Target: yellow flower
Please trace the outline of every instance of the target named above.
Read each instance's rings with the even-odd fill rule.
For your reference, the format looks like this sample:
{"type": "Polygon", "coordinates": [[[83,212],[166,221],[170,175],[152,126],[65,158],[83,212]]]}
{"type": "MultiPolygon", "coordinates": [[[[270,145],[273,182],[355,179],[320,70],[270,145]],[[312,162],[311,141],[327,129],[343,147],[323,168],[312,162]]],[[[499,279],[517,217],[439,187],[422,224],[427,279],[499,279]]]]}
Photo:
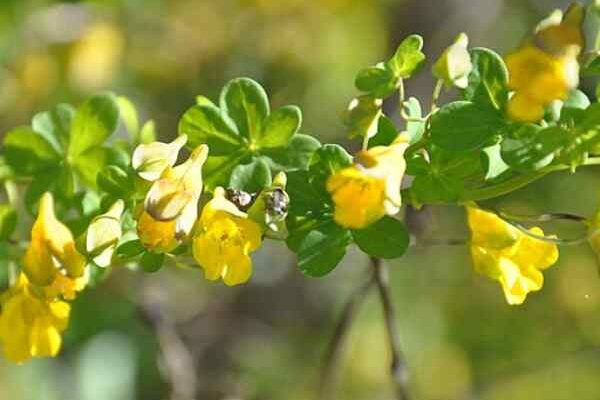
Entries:
{"type": "Polygon", "coordinates": [[[187,135],[179,135],[176,139],[169,143],[155,142],[148,144],[142,144],[136,147],[132,155],[132,166],[142,179],[153,182],[160,178],[165,169],[172,166],[176,163],[179,152],[187,141],[187,135]]]}
{"type": "Polygon", "coordinates": [[[36,294],[24,274],[21,274],[15,286],[10,289],[3,297],[0,318],[0,338],[6,358],[17,363],[23,362],[33,357],[51,357],[56,356],[62,344],[61,333],[67,328],[70,311],[70,305],[64,301],[54,300],[49,300],[36,294]]]}
{"type": "Polygon", "coordinates": [[[144,204],[144,209],[138,220],[138,234],[145,247],[152,250],[167,252],[173,250],[179,242],[189,235],[196,221],[198,212],[197,208],[199,199],[202,193],[203,186],[202,175],[202,167],[208,156],[208,148],[205,144],[196,148],[185,162],[173,168],[168,166],[163,172],[160,179],[155,181],[147,194],[144,204]]]}
{"type": "Polygon", "coordinates": [[[508,104],[508,115],[515,120],[525,122],[538,122],[543,116],[545,107],[552,101],[566,99],[570,91],[578,86],[579,78],[579,66],[577,58],[583,47],[583,36],[581,28],[583,20],[582,6],[571,6],[563,18],[560,10],[556,11],[548,18],[540,23],[533,38],[528,41],[519,49],[506,57],[506,62],[510,75],[509,88],[515,91],[508,104]]]}
{"type": "MultiPolygon", "coordinates": [[[[523,233],[496,215],[482,210],[474,206],[468,206],[467,210],[469,227],[471,231],[471,244],[470,248],[475,271],[499,282],[502,286],[507,303],[513,305],[523,304],[529,292],[541,290],[543,283],[543,276],[541,271],[550,267],[558,260],[558,250],[556,244],[533,238],[523,233]]],[[[534,227],[529,230],[533,235],[543,236],[543,232],[540,228],[534,227]]]]}
{"type": "Polygon", "coordinates": [[[112,256],[117,244],[121,237],[122,233],[120,219],[124,209],[124,204],[122,200],[117,200],[107,212],[98,216],[93,219],[88,228],[86,238],[86,250],[93,258],[94,263],[101,267],[107,267],[111,262],[112,256]]]}
{"type": "Polygon", "coordinates": [[[251,220],[231,202],[225,198],[225,191],[220,187],[215,189],[214,197],[204,208],[198,224],[198,230],[193,241],[193,255],[195,259],[204,270],[206,279],[215,280],[222,278],[226,285],[230,286],[245,283],[250,277],[252,270],[252,261],[249,254],[261,245],[262,233],[260,226],[255,222],[251,220]]]}
{"type": "Polygon", "coordinates": [[[394,215],[399,211],[401,204],[400,188],[406,165],[404,158],[404,152],[408,146],[405,136],[401,135],[395,142],[388,146],[377,146],[357,154],[355,164],[341,170],[329,177],[326,184],[326,189],[331,195],[335,206],[334,219],[339,225],[353,229],[361,229],[378,220],[385,215],[394,215]]]}
{"type": "Polygon", "coordinates": [[[45,193],[41,198],[38,215],[32,229],[30,244],[23,259],[23,270],[31,282],[38,286],[50,286],[58,275],[63,273],[72,278],[77,278],[83,276],[86,263],[85,259],[76,249],[73,236],[68,228],[55,217],[53,198],[50,193],[45,193]]]}

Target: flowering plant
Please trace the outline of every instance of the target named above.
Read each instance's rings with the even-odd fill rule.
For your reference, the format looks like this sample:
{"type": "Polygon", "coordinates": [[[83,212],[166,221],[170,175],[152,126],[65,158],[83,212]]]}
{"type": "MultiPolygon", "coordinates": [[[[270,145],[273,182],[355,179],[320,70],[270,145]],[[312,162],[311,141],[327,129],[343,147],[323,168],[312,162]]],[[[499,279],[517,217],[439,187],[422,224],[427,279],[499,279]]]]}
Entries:
{"type": "Polygon", "coordinates": [[[578,89],[580,74],[600,75],[600,48],[587,53],[582,25],[587,9],[577,3],[564,12],[557,11],[539,24],[523,44],[504,58],[488,48],[470,48],[466,34],[460,34],[439,57],[431,70],[437,80],[428,112],[415,97],[406,97],[403,82],[417,74],[426,60],[420,35],[408,35],[390,59],[359,71],[354,84],[360,93],[351,101],[343,119],[350,138],[357,139],[359,149],[353,156],[338,144],[324,144],[302,132],[302,112],[297,106],[283,106],[272,110],[266,91],[251,78],[238,78],[226,83],[216,103],[202,95],[180,118],[177,137],[167,143],[157,141],[152,120],[141,125],[134,105],[127,98],[105,93],[91,97],[77,108],[63,104],[34,116],[30,125],[18,127],[5,134],[0,173],[7,199],[0,207],[0,238],[11,267],[11,282],[1,298],[0,343],[7,358],[16,362],[58,354],[73,299],[88,286],[100,284],[113,269],[124,266],[150,273],[168,264],[193,264],[211,281],[221,280],[228,286],[246,283],[252,275],[252,254],[267,240],[282,240],[297,257],[298,268],[309,277],[321,277],[335,269],[353,243],[372,259],[375,280],[385,306],[393,356],[392,371],[401,398],[407,395],[401,355],[397,345],[388,288],[381,260],[400,258],[410,245],[410,233],[401,218],[402,208],[447,203],[465,208],[471,235],[469,244],[475,271],[500,283],[508,305],[520,304],[543,286],[543,270],[557,263],[563,238],[545,235],[541,228],[521,226],[520,219],[546,220],[564,218],[584,223],[590,230],[576,242],[588,241],[599,252],[598,216],[590,218],[560,214],[519,217],[476,204],[511,192],[553,172],[600,164],[600,106],[578,89]],[[395,96],[399,99],[397,121],[382,106],[395,96]],[[459,98],[442,105],[441,96],[450,91],[459,98]],[[29,215],[36,220],[25,235],[29,215]]]}

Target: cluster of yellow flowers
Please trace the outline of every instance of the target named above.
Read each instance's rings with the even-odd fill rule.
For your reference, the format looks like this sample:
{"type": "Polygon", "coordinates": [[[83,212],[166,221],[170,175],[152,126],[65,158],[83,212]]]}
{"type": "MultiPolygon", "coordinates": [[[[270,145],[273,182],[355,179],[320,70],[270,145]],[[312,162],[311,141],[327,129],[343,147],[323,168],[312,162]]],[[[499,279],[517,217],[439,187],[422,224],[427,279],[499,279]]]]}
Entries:
{"type": "Polygon", "coordinates": [[[208,146],[201,145],[194,149],[186,161],[174,167],[179,152],[188,139],[184,134],[170,143],[154,143],[138,146],[133,155],[132,164],[142,179],[153,182],[146,196],[143,209],[139,215],[137,229],[140,240],[147,249],[159,252],[169,252],[191,237],[194,258],[205,271],[205,277],[210,280],[222,278],[226,285],[236,285],[246,282],[251,275],[252,265],[249,254],[261,245],[263,230],[260,224],[252,220],[232,202],[226,198],[224,189],[219,187],[214,190],[213,197],[203,208],[200,218],[198,218],[198,204],[203,191],[202,168],[208,156],[208,146]]]}
{"type": "Polygon", "coordinates": [[[533,37],[527,40],[521,48],[506,57],[506,62],[510,75],[509,88],[514,91],[508,105],[508,115],[515,120],[525,122],[538,122],[543,116],[545,107],[553,101],[566,99],[570,91],[578,86],[579,78],[579,64],[577,58],[584,47],[584,37],[582,27],[585,10],[581,4],[574,4],[566,11],[564,18],[561,11],[557,10],[539,24],[533,37]]]}
{"type": "MultiPolygon", "coordinates": [[[[31,241],[22,261],[22,270],[13,286],[2,296],[2,312],[0,316],[0,339],[3,344],[6,357],[15,362],[22,362],[32,357],[51,356],[56,355],[61,345],[61,333],[67,326],[71,306],[64,300],[73,300],[79,292],[85,288],[89,275],[85,257],[76,249],[75,240],[70,230],[55,217],[53,196],[48,192],[41,197],[38,216],[32,228],[31,241]]],[[[99,216],[89,227],[88,245],[93,246],[97,245],[95,237],[100,225],[104,224],[104,216],[99,216]]],[[[123,208],[123,203],[119,202],[108,212],[112,215],[123,208]]],[[[101,258],[107,257],[102,253],[114,246],[116,242],[104,245],[105,249],[97,256],[101,258]]]]}

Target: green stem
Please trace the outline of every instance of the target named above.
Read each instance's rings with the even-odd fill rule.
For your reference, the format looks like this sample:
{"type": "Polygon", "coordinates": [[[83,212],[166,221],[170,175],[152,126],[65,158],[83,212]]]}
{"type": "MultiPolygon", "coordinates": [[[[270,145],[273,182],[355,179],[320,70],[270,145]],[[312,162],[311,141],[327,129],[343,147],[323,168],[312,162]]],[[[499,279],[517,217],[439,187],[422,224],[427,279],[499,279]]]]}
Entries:
{"type": "Polygon", "coordinates": [[[431,108],[430,114],[432,114],[438,107],[437,108],[437,103],[441,94],[443,87],[444,83],[443,80],[437,80],[436,85],[435,87],[432,95],[431,108]]]}
{"type": "MultiPolygon", "coordinates": [[[[523,187],[553,172],[566,170],[570,170],[571,166],[561,164],[546,167],[530,174],[517,176],[495,185],[465,191],[461,198],[461,202],[472,201],[478,201],[485,200],[501,196],[510,193],[523,187]]],[[[600,165],[600,157],[590,157],[580,166],[587,166],[600,165]]]]}

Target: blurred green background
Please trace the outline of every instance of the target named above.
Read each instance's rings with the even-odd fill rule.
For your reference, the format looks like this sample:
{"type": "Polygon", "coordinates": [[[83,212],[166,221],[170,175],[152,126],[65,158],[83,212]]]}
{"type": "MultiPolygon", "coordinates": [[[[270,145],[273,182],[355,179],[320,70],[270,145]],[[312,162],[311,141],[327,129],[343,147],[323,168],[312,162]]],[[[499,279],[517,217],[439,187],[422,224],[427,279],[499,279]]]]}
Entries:
{"type": "MultiPolygon", "coordinates": [[[[1,0],[0,9],[0,132],[27,122],[33,114],[58,102],[76,103],[94,91],[109,89],[133,99],[144,118],[154,118],[162,139],[174,136],[178,119],[199,93],[214,98],[223,84],[232,77],[249,76],[263,82],[275,104],[298,104],[304,110],[304,131],[327,141],[345,142],[340,116],[353,94],[353,77],[358,70],[388,56],[407,33],[419,33],[425,37],[425,51],[431,60],[463,30],[470,36],[472,46],[483,45],[503,53],[515,47],[533,25],[555,7],[565,7],[568,1],[532,0],[105,0],[92,1],[1,0]]],[[[313,400],[323,352],[346,297],[367,278],[367,258],[352,250],[335,272],[320,280],[301,276],[284,244],[269,243],[255,255],[255,273],[249,285],[233,288],[204,281],[200,270],[166,268],[151,276],[119,269],[100,287],[89,290],[76,301],[72,321],[60,357],[16,366],[0,361],[0,399],[13,400],[147,400],[177,398],[170,385],[173,370],[184,371],[184,385],[195,388],[195,398],[205,400],[313,400]]],[[[389,265],[402,338],[416,398],[423,400],[598,400],[600,394],[600,284],[594,258],[587,246],[562,248],[560,262],[547,272],[544,291],[531,295],[523,307],[506,306],[499,285],[473,274],[466,246],[426,245],[432,242],[467,238],[463,210],[455,207],[432,207],[406,213],[417,243],[403,259],[389,265]]],[[[390,399],[392,394],[387,373],[388,356],[379,300],[373,291],[351,331],[340,369],[339,399],[390,399]]],[[[571,176],[556,174],[493,204],[520,213],[569,212],[590,215],[598,204],[599,171],[588,169],[571,176]]],[[[408,93],[428,100],[433,84],[426,70],[407,84],[408,93]]],[[[570,227],[548,226],[549,232],[572,234],[570,227]]]]}

